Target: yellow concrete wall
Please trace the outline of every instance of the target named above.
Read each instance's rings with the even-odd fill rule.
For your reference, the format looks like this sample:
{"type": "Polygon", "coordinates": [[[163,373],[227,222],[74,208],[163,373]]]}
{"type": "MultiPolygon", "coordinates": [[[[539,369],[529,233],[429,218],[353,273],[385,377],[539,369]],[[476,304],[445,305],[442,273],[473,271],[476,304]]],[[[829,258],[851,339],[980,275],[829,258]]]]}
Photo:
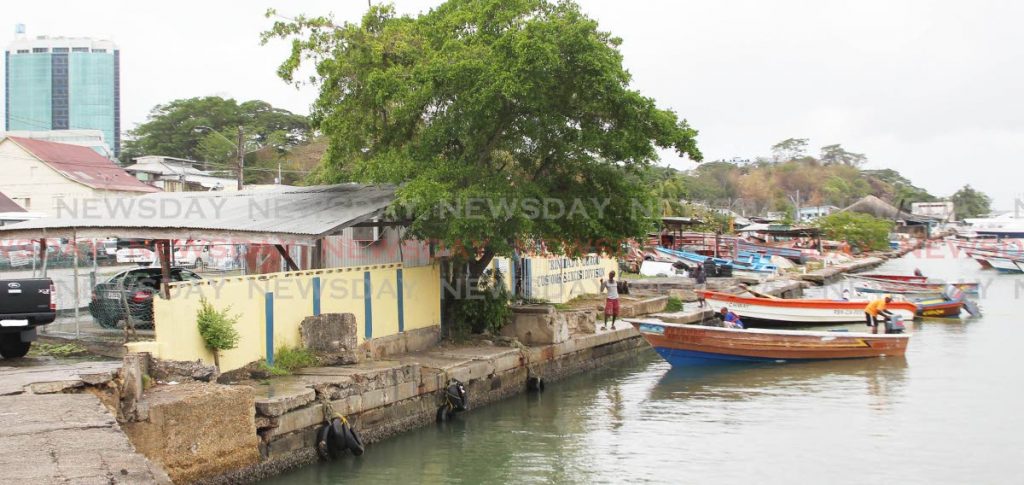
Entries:
{"type": "Polygon", "coordinates": [[[401,264],[388,264],[295,272],[286,272],[171,284],[171,299],[155,299],[156,342],[158,356],[165,359],[214,361],[212,353],[206,349],[198,331],[195,316],[203,297],[219,309],[230,307],[230,312],[241,316],[237,325],[241,338],[238,347],[221,354],[221,371],[229,371],[266,357],[266,293],[274,293],[274,348],[299,346],[299,325],[305,317],[313,315],[313,278],[321,278],[321,313],[352,313],[356,317],[359,342],[363,343],[366,329],[364,290],[364,274],[369,272],[371,281],[372,339],[399,334],[397,284],[397,269],[403,270],[404,327],[405,331],[440,325],[440,273],[437,265],[403,269],[401,264]]]}
{"type": "MultiPolygon", "coordinates": [[[[531,298],[546,300],[553,303],[564,303],[579,295],[600,293],[600,278],[606,279],[610,271],[618,271],[617,259],[592,254],[585,257],[575,259],[555,256],[531,257],[524,257],[521,271],[525,271],[528,260],[530,269],[530,277],[528,282],[524,282],[524,293],[531,298]]],[[[514,280],[510,270],[512,264],[508,258],[495,257],[490,268],[509,268],[504,280],[506,288],[511,292],[514,280]]]]}

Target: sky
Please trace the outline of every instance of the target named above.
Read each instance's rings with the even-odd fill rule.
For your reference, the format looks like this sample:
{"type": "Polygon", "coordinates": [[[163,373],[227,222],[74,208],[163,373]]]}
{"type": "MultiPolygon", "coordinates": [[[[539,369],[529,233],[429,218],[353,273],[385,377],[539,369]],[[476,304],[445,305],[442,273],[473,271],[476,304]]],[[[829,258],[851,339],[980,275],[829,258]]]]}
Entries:
{"type": "MultiPolygon", "coordinates": [[[[787,138],[809,138],[812,156],[823,146],[840,142],[847,150],[867,154],[869,168],[894,168],[935,195],[948,196],[967,183],[993,196],[995,208],[1011,209],[1024,192],[1020,158],[1024,151],[1024,100],[1019,92],[1024,83],[1024,38],[1024,1],[933,1],[733,0],[678,1],[662,0],[579,0],[582,9],[604,29],[623,39],[624,64],[633,76],[632,87],[678,113],[700,132],[698,142],[706,160],[765,157],[774,143],[787,138]]],[[[358,21],[368,5],[364,0],[128,1],[66,1],[6,2],[0,14],[0,44],[13,40],[15,23],[25,23],[30,35],[92,36],[114,40],[121,50],[122,90],[122,126],[127,130],[144,121],[154,105],[179,98],[216,95],[244,100],[260,99],[304,115],[317,94],[314,87],[297,88],[281,81],[274,72],[289,50],[282,40],[261,47],[258,34],[272,25],[263,13],[272,6],[283,16],[333,14],[337,22],[358,21]]],[[[398,12],[414,14],[438,5],[439,1],[397,0],[398,12]]],[[[662,163],[683,169],[694,165],[666,152],[662,163]]]]}

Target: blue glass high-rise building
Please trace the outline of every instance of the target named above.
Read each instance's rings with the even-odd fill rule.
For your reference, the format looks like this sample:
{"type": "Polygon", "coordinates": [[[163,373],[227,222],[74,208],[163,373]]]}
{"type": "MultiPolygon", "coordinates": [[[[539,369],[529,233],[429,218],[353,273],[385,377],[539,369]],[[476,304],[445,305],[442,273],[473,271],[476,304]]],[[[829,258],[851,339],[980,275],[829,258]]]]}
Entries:
{"type": "Polygon", "coordinates": [[[10,131],[31,131],[84,129],[101,130],[107,143],[117,156],[120,151],[120,52],[111,41],[82,38],[44,37],[15,40],[5,52],[5,130],[10,131]]]}

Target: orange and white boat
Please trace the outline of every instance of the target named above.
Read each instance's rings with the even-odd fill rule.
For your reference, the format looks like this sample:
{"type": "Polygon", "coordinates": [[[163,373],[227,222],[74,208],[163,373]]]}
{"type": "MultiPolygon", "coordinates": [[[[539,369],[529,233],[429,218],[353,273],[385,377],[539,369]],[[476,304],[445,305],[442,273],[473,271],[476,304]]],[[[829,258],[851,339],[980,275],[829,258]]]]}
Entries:
{"type": "MultiPolygon", "coordinates": [[[[864,322],[864,312],[869,300],[790,299],[750,297],[704,290],[701,294],[714,311],[725,306],[744,320],[758,321],[765,324],[774,325],[843,324],[864,322]]],[[[887,306],[887,310],[907,321],[912,320],[919,309],[915,303],[903,301],[892,301],[887,306]]]]}

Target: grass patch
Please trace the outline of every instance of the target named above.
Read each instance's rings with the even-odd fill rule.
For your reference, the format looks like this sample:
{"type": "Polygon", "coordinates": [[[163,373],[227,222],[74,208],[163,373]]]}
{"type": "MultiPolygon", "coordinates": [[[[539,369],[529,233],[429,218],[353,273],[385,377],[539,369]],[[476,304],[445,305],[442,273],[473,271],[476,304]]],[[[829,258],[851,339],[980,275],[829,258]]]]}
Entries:
{"type": "Polygon", "coordinates": [[[677,312],[683,310],[683,302],[679,297],[675,296],[669,296],[664,310],[666,312],[677,312]]]}
{"type": "Polygon", "coordinates": [[[84,354],[88,352],[86,348],[75,343],[57,344],[52,344],[40,342],[35,342],[30,351],[30,355],[41,356],[65,357],[84,354]]]}
{"type": "Polygon", "coordinates": [[[313,367],[319,364],[319,358],[309,350],[302,348],[279,347],[275,352],[274,357],[274,364],[270,365],[264,360],[259,363],[260,369],[273,376],[282,376],[291,374],[295,370],[308,367],[313,367]]]}

